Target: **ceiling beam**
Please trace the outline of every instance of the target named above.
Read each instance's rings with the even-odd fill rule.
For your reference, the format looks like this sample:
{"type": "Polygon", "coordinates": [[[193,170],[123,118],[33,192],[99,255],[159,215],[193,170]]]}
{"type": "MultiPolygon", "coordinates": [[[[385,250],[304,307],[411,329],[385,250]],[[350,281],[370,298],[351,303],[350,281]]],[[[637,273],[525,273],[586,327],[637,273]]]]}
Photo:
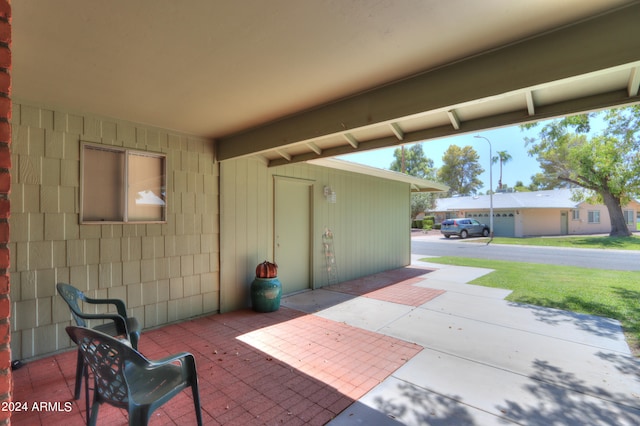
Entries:
{"type": "Polygon", "coordinates": [[[459,118],[456,113],[455,110],[451,110],[446,112],[452,125],[455,130],[459,130],[461,126],[461,124],[459,118]]]}
{"type": "MultiPolygon", "coordinates": [[[[460,130],[455,130],[452,126],[447,125],[411,132],[405,132],[403,142],[399,142],[395,136],[391,136],[360,142],[357,151],[347,145],[324,149],[321,156],[309,153],[293,156],[289,162],[281,159],[274,159],[269,162],[270,167],[353,153],[416,142],[427,141],[452,136],[457,136],[472,133],[483,130],[509,126],[561,117],[575,113],[609,108],[623,105],[640,103],[640,96],[629,98],[625,89],[612,92],[561,102],[555,104],[538,107],[534,116],[530,116],[527,110],[522,110],[465,121],[461,125],[460,130]]],[[[428,144],[424,147],[428,150],[428,144]]]]}
{"type": "Polygon", "coordinates": [[[359,144],[359,143],[351,133],[346,133],[342,135],[344,136],[344,137],[351,146],[355,149],[357,149],[359,144]]]}
{"type": "Polygon", "coordinates": [[[630,97],[637,96],[639,92],[640,84],[640,67],[636,67],[631,70],[627,91],[630,97]]]}
{"type": "Polygon", "coordinates": [[[403,131],[398,123],[390,123],[390,128],[391,126],[392,131],[398,140],[403,140],[404,138],[404,131],[403,131]]]}
{"type": "Polygon", "coordinates": [[[278,149],[277,151],[276,149],[277,154],[284,158],[287,162],[291,162],[292,158],[293,157],[289,154],[283,151],[278,149]]]}
{"type": "Polygon", "coordinates": [[[530,90],[525,92],[527,108],[529,116],[534,116],[535,114],[535,104],[533,98],[533,92],[530,90]]]}
{"type": "Polygon", "coordinates": [[[319,147],[313,142],[307,142],[306,145],[313,151],[318,155],[321,155],[322,153],[322,149],[319,147]]]}
{"type": "Polygon", "coordinates": [[[637,22],[640,15],[640,2],[576,24],[469,58],[326,105],[217,140],[217,157],[222,161],[272,149],[298,142],[333,134],[339,134],[375,123],[392,121],[399,118],[434,110],[445,109],[463,103],[495,96],[634,62],[640,60],[640,26],[637,22]]]}

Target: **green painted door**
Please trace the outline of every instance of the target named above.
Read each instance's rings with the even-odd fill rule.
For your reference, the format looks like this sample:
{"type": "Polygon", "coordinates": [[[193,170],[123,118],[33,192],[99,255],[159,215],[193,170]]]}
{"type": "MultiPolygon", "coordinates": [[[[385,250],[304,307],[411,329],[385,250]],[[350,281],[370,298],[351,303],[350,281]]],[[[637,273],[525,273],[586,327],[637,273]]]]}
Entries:
{"type": "Polygon", "coordinates": [[[560,231],[561,235],[567,235],[568,233],[568,212],[566,211],[562,211],[561,214],[561,229],[560,231]]]}
{"type": "Polygon", "coordinates": [[[311,288],[311,217],[311,196],[312,182],[307,180],[275,177],[275,196],[274,257],[278,267],[278,276],[283,288],[283,294],[288,294],[311,288]]]}

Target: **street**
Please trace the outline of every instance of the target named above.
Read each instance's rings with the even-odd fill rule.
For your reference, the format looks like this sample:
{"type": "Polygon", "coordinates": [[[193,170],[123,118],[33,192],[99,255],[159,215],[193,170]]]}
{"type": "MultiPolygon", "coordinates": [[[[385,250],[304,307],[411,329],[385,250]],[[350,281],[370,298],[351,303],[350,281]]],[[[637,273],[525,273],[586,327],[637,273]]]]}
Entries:
{"type": "Polygon", "coordinates": [[[413,254],[432,256],[453,256],[484,259],[503,260],[544,264],[567,265],[591,268],[617,270],[640,271],[640,254],[636,251],[614,250],[584,249],[508,245],[488,244],[473,239],[461,240],[454,238],[446,239],[440,235],[413,236],[411,244],[413,254]]]}

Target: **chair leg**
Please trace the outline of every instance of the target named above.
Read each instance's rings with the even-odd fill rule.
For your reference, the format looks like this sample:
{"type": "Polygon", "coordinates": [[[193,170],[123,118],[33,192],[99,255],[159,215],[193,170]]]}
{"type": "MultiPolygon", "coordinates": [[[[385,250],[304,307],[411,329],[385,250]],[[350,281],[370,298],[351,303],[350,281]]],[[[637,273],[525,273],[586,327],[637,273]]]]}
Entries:
{"type": "MultiPolygon", "coordinates": [[[[88,426],[96,426],[97,422],[98,413],[100,404],[96,399],[94,396],[93,403],[91,409],[91,413],[90,418],[88,417],[88,426]]],[[[89,416],[88,412],[87,416],[89,416]]]]}
{"type": "Polygon", "coordinates": [[[131,333],[130,336],[129,336],[132,347],[137,350],[138,348],[138,344],[140,336],[140,333],[131,333]]]}
{"type": "Polygon", "coordinates": [[[192,384],[192,395],[194,402],[194,406],[196,414],[197,422],[197,426],[202,426],[202,419],[200,402],[198,386],[197,381],[194,381],[196,382],[192,384]]]}
{"type": "Polygon", "coordinates": [[[134,406],[130,403],[128,412],[129,416],[129,426],[144,426],[148,425],[149,420],[151,413],[149,405],[134,406]]]}
{"type": "MultiPolygon", "coordinates": [[[[87,421],[87,426],[90,426],[90,415],[91,411],[89,386],[89,377],[88,366],[85,365],[83,369],[83,375],[85,379],[85,413],[87,421]]],[[[98,405],[94,403],[94,405],[98,405]]],[[[95,420],[94,422],[93,424],[95,424],[95,420]]],[[[94,391],[95,393],[95,388],[94,391]]],[[[97,413],[96,416],[97,418],[97,413]]]]}
{"type": "Polygon", "coordinates": [[[84,359],[79,349],[78,350],[77,364],[76,373],[74,399],[76,400],[80,399],[81,390],[82,384],[82,380],[85,372],[84,359]]]}

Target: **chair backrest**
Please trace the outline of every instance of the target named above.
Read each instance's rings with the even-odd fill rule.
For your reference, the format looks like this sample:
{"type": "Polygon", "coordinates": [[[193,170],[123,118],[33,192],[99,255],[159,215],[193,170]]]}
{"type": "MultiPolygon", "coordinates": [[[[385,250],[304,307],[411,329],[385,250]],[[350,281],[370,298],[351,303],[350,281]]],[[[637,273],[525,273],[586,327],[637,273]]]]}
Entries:
{"type": "Polygon", "coordinates": [[[117,406],[127,406],[129,397],[129,387],[125,374],[125,364],[131,362],[139,366],[148,364],[148,360],[124,343],[106,334],[90,329],[82,327],[68,326],[66,330],[70,337],[78,346],[86,363],[91,369],[95,379],[95,391],[99,393],[102,400],[117,406]]]}
{"type": "Polygon", "coordinates": [[[83,292],[76,288],[68,284],[64,283],[58,283],[56,287],[60,295],[70,308],[73,317],[77,325],[83,327],[87,327],[86,321],[77,314],[82,312],[79,302],[85,300],[85,296],[83,292]]]}

